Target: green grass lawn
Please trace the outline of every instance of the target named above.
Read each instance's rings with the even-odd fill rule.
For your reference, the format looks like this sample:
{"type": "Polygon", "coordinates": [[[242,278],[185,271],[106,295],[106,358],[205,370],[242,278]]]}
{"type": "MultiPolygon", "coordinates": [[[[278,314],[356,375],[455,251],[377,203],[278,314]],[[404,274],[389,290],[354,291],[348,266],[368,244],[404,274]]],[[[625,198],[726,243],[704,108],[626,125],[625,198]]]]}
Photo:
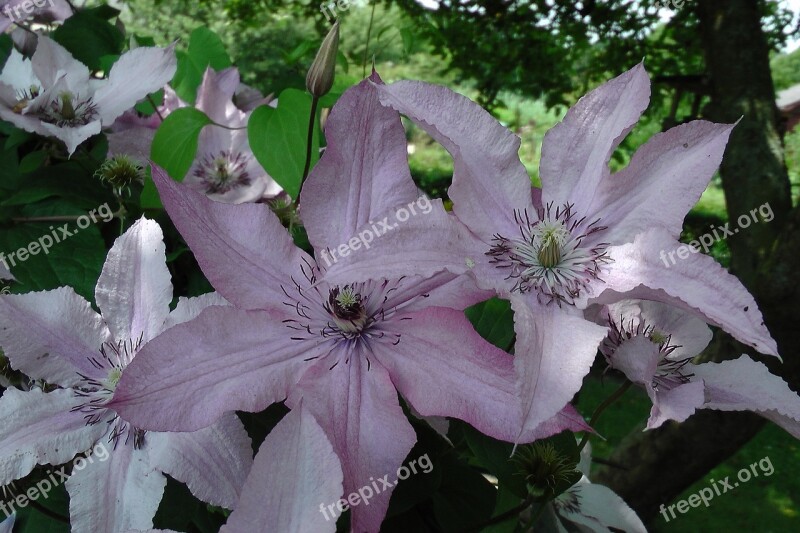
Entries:
{"type": "MultiPolygon", "coordinates": [[[[665,505],[674,504],[711,485],[711,480],[719,480],[729,476],[732,483],[740,470],[767,457],[775,471],[768,478],[762,474],[711,500],[708,508],[702,505],[672,519],[668,523],[659,515],[650,526],[650,531],[663,532],[754,531],[761,533],[781,533],[800,530],[800,477],[796,476],[800,468],[800,445],[797,440],[771,422],[752,440],[728,460],[721,464],[677,498],[665,505]]],[[[592,439],[593,455],[599,458],[608,457],[618,442],[649,414],[650,401],[642,390],[633,388],[604,412],[595,429],[608,440],[592,439]]],[[[619,382],[606,378],[603,383],[594,376],[586,380],[580,396],[579,407],[584,416],[589,416],[596,406],[619,386],[619,382]]]]}

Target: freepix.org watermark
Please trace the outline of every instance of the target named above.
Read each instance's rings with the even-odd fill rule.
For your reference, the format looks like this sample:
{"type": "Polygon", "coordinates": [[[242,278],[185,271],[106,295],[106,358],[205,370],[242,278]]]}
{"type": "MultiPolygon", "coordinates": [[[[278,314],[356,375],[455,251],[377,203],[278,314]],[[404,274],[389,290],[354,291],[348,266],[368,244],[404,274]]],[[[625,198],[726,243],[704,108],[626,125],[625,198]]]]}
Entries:
{"type": "Polygon", "coordinates": [[[15,22],[21,21],[27,18],[34,13],[37,9],[41,9],[47,5],[54,8],[54,0],[25,0],[12,7],[12,2],[6,5],[2,12],[7,18],[15,22]]]}
{"type": "Polygon", "coordinates": [[[17,511],[42,498],[47,499],[51,491],[66,481],[77,472],[84,470],[87,466],[96,462],[106,462],[111,455],[103,442],[98,442],[85,457],[81,456],[74,460],[71,474],[67,474],[64,466],[50,472],[46,477],[27,489],[24,494],[19,494],[7,502],[0,500],[0,509],[7,518],[17,511]]]}
{"type": "Polygon", "coordinates": [[[393,214],[394,222],[390,221],[390,216],[384,217],[382,221],[370,222],[370,226],[361,231],[347,242],[333,249],[322,249],[321,254],[328,267],[337,262],[339,258],[348,256],[351,251],[355,251],[363,247],[369,249],[372,241],[396,228],[402,223],[419,214],[429,214],[432,210],[432,203],[427,197],[421,196],[416,200],[403,207],[398,208],[393,214]]]}
{"type": "Polygon", "coordinates": [[[666,522],[676,518],[675,509],[681,514],[687,513],[689,509],[698,507],[702,504],[709,508],[712,499],[737,488],[741,483],[745,483],[761,474],[769,478],[774,472],[774,468],[768,456],[742,469],[737,474],[738,481],[732,481],[730,475],[719,481],[710,480],[711,487],[705,487],[696,493],[691,495],[687,498],[669,506],[661,505],[660,512],[666,522]]]}
{"type": "Polygon", "coordinates": [[[341,513],[360,504],[369,505],[370,499],[384,491],[392,488],[397,485],[399,481],[407,479],[413,474],[423,473],[428,474],[433,470],[433,465],[426,453],[417,459],[410,461],[408,466],[403,465],[398,468],[396,475],[397,480],[389,481],[390,473],[376,480],[371,477],[370,484],[364,486],[356,491],[349,494],[346,499],[341,499],[334,503],[328,505],[321,503],[319,509],[327,521],[334,519],[341,513]]]}
{"type": "Polygon", "coordinates": [[[109,222],[114,218],[114,214],[107,203],[74,220],[78,229],[70,228],[70,224],[66,223],[59,227],[49,226],[50,232],[33,241],[26,246],[7,254],[0,251],[0,261],[7,270],[18,265],[28,260],[31,256],[35,256],[41,253],[48,255],[52,247],[77,234],[81,229],[85,229],[98,222],[98,218],[104,222],[109,222]]]}
{"type": "Polygon", "coordinates": [[[736,220],[738,227],[733,229],[729,228],[730,222],[726,223],[722,226],[712,227],[712,232],[703,234],[699,238],[681,246],[676,249],[669,252],[662,250],[659,255],[660,258],[667,268],[676,263],[678,259],[683,260],[689,257],[690,254],[698,253],[702,247],[703,253],[708,253],[712,245],[719,240],[723,240],[738,233],[742,229],[746,229],[752,224],[760,221],[769,222],[774,219],[774,213],[768,202],[756,208],[752,209],[749,213],[743,214],[736,220]]]}

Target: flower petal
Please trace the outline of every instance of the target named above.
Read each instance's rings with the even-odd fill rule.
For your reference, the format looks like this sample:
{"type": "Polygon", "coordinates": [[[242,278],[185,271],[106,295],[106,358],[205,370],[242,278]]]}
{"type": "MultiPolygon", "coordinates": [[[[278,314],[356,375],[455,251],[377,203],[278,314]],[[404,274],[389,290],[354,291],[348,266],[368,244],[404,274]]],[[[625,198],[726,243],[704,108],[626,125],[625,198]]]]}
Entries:
{"type": "Polygon", "coordinates": [[[567,505],[560,507],[558,513],[563,517],[591,531],[624,531],[628,533],[646,533],[646,529],[640,518],[636,514],[623,500],[610,489],[604,486],[590,483],[586,482],[579,482],[568,490],[577,496],[578,506],[577,511],[573,506],[567,505]]]}
{"type": "Polygon", "coordinates": [[[568,203],[575,205],[576,212],[587,215],[601,181],[609,177],[608,162],[613,151],[636,123],[648,104],[650,93],[650,82],[643,65],[639,64],[632,69],[600,86],[584,96],[571,108],[563,120],[547,132],[543,140],[540,171],[544,204],[553,203],[558,206],[568,203]]]}
{"type": "Polygon", "coordinates": [[[373,279],[395,279],[405,276],[419,276],[428,277],[445,269],[457,275],[470,271],[470,266],[482,260],[487,247],[472,236],[466,227],[450,214],[445,211],[441,200],[430,200],[431,209],[428,213],[409,218],[406,222],[393,221],[391,216],[359,228],[358,237],[349,245],[342,246],[338,249],[322,250],[318,253],[319,265],[327,268],[325,276],[331,283],[345,283],[373,279]]]}
{"type": "Polygon", "coordinates": [[[288,232],[265,204],[230,205],[216,202],[174,181],[159,167],[153,165],[153,178],[159,190],[162,201],[170,217],[190,247],[207,278],[219,293],[233,304],[246,309],[273,309],[282,310],[285,297],[281,289],[282,285],[292,286],[291,277],[300,280],[305,276],[302,269],[314,264],[308,255],[295,246],[288,232]]]}
{"type": "Polygon", "coordinates": [[[122,418],[140,428],[161,431],[194,431],[210,425],[228,411],[239,410],[257,412],[286,397],[290,386],[297,382],[301,372],[308,367],[305,358],[324,354],[331,349],[326,343],[318,346],[291,339],[281,317],[260,311],[244,311],[229,307],[211,306],[193,320],[173,327],[142,347],[132,362],[124,371],[109,407],[119,412],[122,418]]]}
{"type": "Polygon", "coordinates": [[[132,107],[140,100],[164,87],[173,77],[177,68],[177,59],[175,53],[175,43],[166,48],[150,47],[140,47],[123,54],[111,68],[108,78],[103,85],[95,94],[95,103],[102,122],[104,126],[111,126],[115,119],[132,107]]]}
{"type": "Polygon", "coordinates": [[[142,217],[117,239],[109,252],[97,284],[95,295],[96,301],[115,339],[125,341],[143,336],[143,342],[147,342],[159,333],[169,312],[173,289],[169,270],[166,265],[165,247],[161,227],[155,222],[142,217]]]}
{"type": "Polygon", "coordinates": [[[90,76],[90,71],[85,65],[76,60],[67,50],[50,38],[40,34],[36,49],[31,61],[33,72],[42,83],[45,89],[55,86],[57,79],[64,79],[68,86],[74,90],[82,86],[88,87],[90,76]]]}
{"type": "Polygon", "coordinates": [[[213,425],[195,432],[173,433],[150,433],[146,435],[151,464],[160,471],[187,485],[194,496],[207,503],[229,509],[234,509],[239,499],[241,491],[253,462],[251,441],[242,423],[235,413],[227,413],[213,425]]]}
{"type": "Polygon", "coordinates": [[[110,450],[104,461],[98,455],[82,470],[74,472],[65,485],[70,497],[70,519],[73,533],[115,532],[131,530],[147,530],[153,528],[153,519],[160,503],[167,482],[166,477],[151,465],[147,447],[137,450],[131,445],[121,444],[110,450]]]}
{"type": "Polygon", "coordinates": [[[206,308],[213,305],[222,306],[229,306],[230,304],[221,296],[217,292],[214,292],[195,297],[188,298],[184,297],[180,297],[174,310],[170,312],[164,324],[164,330],[181,323],[187,322],[195,318],[206,308]]]}
{"type": "Polygon", "coordinates": [[[702,407],[704,398],[704,389],[702,381],[692,381],[668,390],[655,391],[649,382],[645,385],[653,404],[647,424],[647,429],[654,429],[661,426],[664,422],[671,420],[682,422],[689,418],[698,409],[702,407]]]}
{"type": "Polygon", "coordinates": [[[408,168],[405,133],[398,113],[381,105],[378,101],[376,83],[382,83],[376,73],[369,79],[346,91],[335,105],[328,119],[325,132],[328,143],[325,152],[304,185],[300,200],[300,214],[308,233],[310,242],[316,249],[335,248],[349,240],[363,225],[387,214],[390,209],[413,202],[419,195],[408,168]]]}
{"type": "Polygon", "coordinates": [[[233,126],[246,126],[245,113],[236,108],[232,100],[240,80],[238,69],[231,67],[218,72],[208,67],[205,72],[201,84],[198,89],[196,107],[217,123],[233,126]],[[238,124],[233,123],[231,119],[238,119],[238,124]]]}
{"type": "Polygon", "coordinates": [[[387,86],[377,86],[382,104],[390,107],[409,117],[449,151],[454,160],[453,183],[449,190],[455,214],[477,235],[488,242],[496,232],[516,234],[519,225],[514,222],[514,210],[530,208],[530,179],[518,156],[520,139],[477,104],[445,87],[415,81],[400,81],[387,86]]]}
{"type": "MultiPolygon", "coordinates": [[[[639,298],[664,302],[704,317],[711,323],[722,328],[740,341],[753,347],[763,354],[777,355],[777,346],[764,325],[762,316],[755,301],[738,279],[723,268],[711,257],[698,253],[690,253],[670,266],[666,258],[681,246],[665,229],[652,229],[637,236],[634,242],[609,248],[609,254],[613,261],[600,276],[604,283],[602,293],[595,295],[589,303],[602,303],[623,298],[639,298]]],[[[583,300],[575,304],[583,308],[587,302],[587,295],[582,295],[583,300]]]]}
{"type": "Polygon", "coordinates": [[[702,408],[730,411],[748,410],[756,412],[776,423],[795,437],[800,439],[800,398],[781,377],[771,374],[763,363],[755,361],[745,354],[736,359],[723,361],[719,363],[705,363],[691,367],[696,379],[701,379],[705,385],[705,402],[702,408]]]}
{"type": "Polygon", "coordinates": [[[65,287],[50,291],[13,295],[0,295],[0,344],[13,367],[35,379],[42,379],[49,383],[70,387],[78,383],[81,379],[78,373],[91,378],[103,379],[107,378],[106,372],[98,368],[89,360],[98,356],[98,351],[104,342],[109,341],[109,333],[101,317],[94,312],[89,303],[70,288],[65,287]]]}
{"type": "Polygon", "coordinates": [[[59,389],[49,393],[36,389],[24,392],[14,388],[8,388],[0,399],[0,419],[4,420],[0,434],[0,487],[28,475],[37,464],[59,465],[70,461],[75,455],[91,448],[97,440],[101,438],[107,429],[105,422],[87,426],[83,413],[71,411],[86,402],[86,398],[77,397],[71,391],[59,389]]]}
{"type": "Polygon", "coordinates": [[[15,522],[15,514],[12,514],[5,519],[0,524],[0,533],[13,533],[13,529],[15,522]]]}
{"type": "Polygon", "coordinates": [[[336,518],[338,510],[326,513],[322,506],[338,501],[343,492],[343,475],[339,460],[323,430],[311,414],[304,409],[298,408],[292,410],[269,434],[262,445],[242,491],[242,498],[220,533],[250,533],[254,531],[297,532],[336,532],[336,518]]]}
{"type": "Polygon", "coordinates": [[[516,392],[513,358],[507,353],[495,347],[480,337],[462,312],[444,308],[430,308],[425,310],[393,318],[384,326],[388,333],[400,335],[398,344],[376,343],[372,345],[375,356],[386,369],[400,394],[423,416],[448,416],[464,420],[483,433],[501,440],[513,441],[518,437],[522,424],[522,414],[516,392]]]}
{"type": "Polygon", "coordinates": [[[394,386],[387,371],[374,359],[367,365],[367,354],[357,351],[350,354],[348,362],[342,361],[332,369],[329,360],[320,361],[303,376],[298,389],[287,402],[294,410],[302,399],[302,405],[312,413],[324,430],[341,462],[344,475],[344,494],[349,495],[385,476],[392,486],[385,487],[366,503],[353,507],[351,517],[351,531],[378,531],[385,515],[397,478],[397,471],[416,441],[416,435],[400,407],[394,386]]]}
{"type": "Polygon", "coordinates": [[[512,297],[511,302],[515,315],[515,331],[517,335],[514,361],[518,382],[518,393],[522,403],[522,411],[525,427],[535,427],[556,415],[573,397],[578,391],[595,358],[600,343],[606,335],[607,329],[553,306],[539,307],[534,312],[528,303],[517,297],[512,297]]]}
{"type": "Polygon", "coordinates": [[[599,236],[605,241],[619,244],[632,241],[634,237],[644,229],[654,227],[665,228],[675,239],[681,235],[684,217],[700,198],[720,163],[733,125],[719,124],[698,120],[672,128],[666,132],[657,134],[635,152],[628,166],[617,173],[600,181],[591,213],[597,213],[606,229],[599,236]]]}

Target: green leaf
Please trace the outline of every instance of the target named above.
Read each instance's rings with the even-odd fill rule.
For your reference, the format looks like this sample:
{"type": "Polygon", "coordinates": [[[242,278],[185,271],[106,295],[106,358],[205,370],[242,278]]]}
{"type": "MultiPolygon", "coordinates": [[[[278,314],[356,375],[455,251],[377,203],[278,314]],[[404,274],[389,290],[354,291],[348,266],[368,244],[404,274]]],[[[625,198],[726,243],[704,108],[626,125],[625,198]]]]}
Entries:
{"type": "Polygon", "coordinates": [[[33,172],[41,167],[47,158],[47,151],[43,150],[30,152],[20,161],[19,168],[19,173],[25,174],[33,172]]]}
{"type": "Polygon", "coordinates": [[[484,302],[475,305],[465,310],[466,315],[481,336],[499,348],[507,351],[511,348],[515,335],[514,331],[513,312],[509,301],[493,298],[484,302]]]}
{"type": "Polygon", "coordinates": [[[162,89],[158,91],[149,95],[150,98],[147,98],[138,103],[134,108],[138,112],[146,116],[153,115],[156,111],[156,109],[150,101],[154,102],[157,104],[164,101],[164,90],[162,89]]]}
{"type": "MultiPolygon", "coordinates": [[[[259,163],[276,182],[293,198],[298,198],[306,156],[309,117],[311,112],[311,95],[296,89],[286,89],[280,94],[277,109],[266,106],[259,107],[252,114],[248,123],[248,136],[250,146],[259,163]]],[[[311,157],[312,166],[319,158],[319,138],[316,129],[312,138],[311,157]]]]}
{"type": "Polygon", "coordinates": [[[189,103],[195,103],[197,89],[202,81],[203,74],[209,66],[215,70],[221,70],[231,66],[232,62],[219,36],[209,28],[199,27],[193,31],[190,37],[187,53],[177,52],[178,68],[172,84],[176,92],[181,99],[189,103]]]}
{"type": "Polygon", "coordinates": [[[53,32],[52,36],[54,40],[63,46],[79,61],[85,64],[92,70],[98,71],[103,69],[102,57],[121,54],[124,43],[124,37],[118,28],[91,11],[80,11],[70,17],[53,32]]]}
{"type": "MultiPolygon", "coordinates": [[[[80,296],[92,301],[96,284],[106,255],[105,243],[97,226],[104,223],[99,215],[95,214],[96,224],[88,218],[89,225],[81,229],[76,221],[66,222],[34,222],[18,224],[0,232],[0,248],[19,283],[15,284],[13,290],[19,292],[49,290],[64,286],[72,286],[80,296]],[[66,224],[67,235],[59,230],[66,224]]],[[[60,199],[26,207],[23,216],[28,217],[88,215],[85,211],[60,199]]]]}
{"type": "MultiPolygon", "coordinates": [[[[27,506],[18,511],[14,529],[15,533],[69,533],[70,529],[69,524],[50,517],[31,506],[27,506]]],[[[36,501],[41,506],[65,518],[69,516],[69,509],[68,496],[64,485],[62,484],[48,492],[45,497],[41,497],[36,501]]],[[[0,520],[4,516],[0,515],[0,520]]]]}
{"type": "MultiPolygon", "coordinates": [[[[204,113],[192,107],[177,109],[169,114],[161,124],[156,132],[151,148],[151,159],[160,166],[176,181],[182,181],[194,161],[197,152],[199,135],[202,129],[213,122],[204,113]]],[[[148,172],[141,198],[141,208],[146,209],[158,209],[162,207],[148,168],[148,172]]]]}
{"type": "Polygon", "coordinates": [[[510,459],[514,447],[511,443],[503,442],[482,434],[467,424],[459,423],[467,444],[477,464],[498,478],[500,486],[511,492],[523,500],[527,495],[527,490],[523,476],[519,473],[519,466],[510,459]]]}
{"type": "Polygon", "coordinates": [[[461,532],[472,530],[478,525],[484,523],[492,514],[495,507],[497,495],[496,490],[480,473],[450,457],[444,457],[437,468],[443,468],[442,483],[439,491],[433,496],[433,506],[435,515],[444,532],[461,532]]]}

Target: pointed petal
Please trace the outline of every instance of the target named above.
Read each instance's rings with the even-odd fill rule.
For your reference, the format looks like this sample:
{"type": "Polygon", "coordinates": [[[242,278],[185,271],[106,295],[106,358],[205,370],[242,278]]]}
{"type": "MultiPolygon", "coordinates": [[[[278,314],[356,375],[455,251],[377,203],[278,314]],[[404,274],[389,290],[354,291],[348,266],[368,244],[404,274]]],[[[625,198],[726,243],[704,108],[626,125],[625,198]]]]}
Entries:
{"type": "Polygon", "coordinates": [[[514,297],[511,301],[515,316],[515,331],[517,335],[514,361],[518,382],[518,391],[521,399],[523,417],[526,427],[534,427],[551,418],[569,402],[578,391],[595,358],[600,343],[607,333],[607,329],[554,306],[538,307],[534,312],[526,302],[514,297]]]}
{"type": "Polygon", "coordinates": [[[115,242],[107,257],[95,291],[96,302],[115,339],[120,340],[137,339],[141,336],[146,343],[159,333],[169,312],[172,295],[171,275],[166,265],[165,247],[161,227],[155,222],[142,217],[115,242]]]}
{"type": "Polygon", "coordinates": [[[389,214],[389,210],[415,201],[419,195],[408,168],[405,133],[398,113],[381,105],[378,100],[378,91],[372,79],[382,83],[375,73],[370,80],[366,80],[345,92],[334,107],[327,122],[325,131],[328,144],[324,154],[304,185],[300,200],[300,214],[312,244],[316,249],[335,248],[349,240],[362,225],[389,214]]]}
{"type": "Polygon", "coordinates": [[[246,114],[237,109],[232,101],[240,79],[238,69],[231,67],[218,72],[208,67],[205,72],[200,86],[197,91],[197,100],[196,107],[203,112],[215,122],[228,125],[232,118],[238,118],[242,123],[229,125],[233,126],[246,125],[243,121],[246,114]]]}
{"type": "Polygon", "coordinates": [[[522,425],[522,415],[516,395],[513,358],[507,353],[493,346],[478,335],[463,312],[442,308],[431,308],[397,317],[384,325],[388,333],[401,335],[396,346],[389,343],[373,343],[372,348],[376,357],[389,373],[398,391],[421,415],[455,417],[467,422],[483,433],[501,440],[512,441],[518,436],[522,425]]]}
{"type": "Polygon", "coordinates": [[[15,514],[12,514],[5,519],[0,525],[0,533],[13,533],[13,529],[15,522],[15,514]]]}
{"type": "Polygon", "coordinates": [[[153,519],[160,503],[167,482],[166,477],[150,465],[147,447],[139,449],[121,443],[110,451],[104,461],[98,456],[82,470],[74,472],[65,484],[70,497],[70,517],[73,533],[85,533],[126,531],[132,529],[145,530],[153,528],[153,519]]]}
{"type": "Polygon", "coordinates": [[[210,425],[225,412],[237,410],[257,412],[286,397],[289,387],[298,381],[300,373],[310,365],[303,359],[326,354],[331,348],[325,344],[319,346],[291,339],[281,317],[258,311],[244,311],[229,307],[212,306],[204,310],[196,319],[173,327],[142,347],[132,362],[124,371],[109,407],[119,412],[122,418],[140,428],[161,431],[194,431],[210,425]]]}
{"type": "Polygon", "coordinates": [[[540,168],[544,205],[553,202],[557,207],[566,203],[574,204],[576,212],[588,215],[594,197],[602,180],[609,175],[608,162],[613,151],[636,123],[648,104],[650,93],[650,82],[643,65],[639,65],[595,89],[581,98],[569,111],[563,120],[546,134],[543,141],[540,168]]]}
{"type": "Polygon", "coordinates": [[[322,426],[341,462],[344,475],[344,494],[349,495],[385,476],[391,484],[369,500],[369,505],[362,504],[352,508],[351,527],[353,531],[378,531],[388,508],[389,500],[397,478],[397,471],[416,441],[416,435],[399,405],[397,394],[387,371],[373,357],[368,368],[367,354],[357,351],[349,354],[349,362],[342,361],[332,369],[330,360],[321,361],[304,375],[296,394],[289,398],[288,404],[295,409],[300,400],[322,426]]]}
{"type": "Polygon", "coordinates": [[[103,125],[110,126],[116,118],[132,107],[140,100],[164,87],[173,77],[177,68],[177,61],[174,43],[167,48],[149,47],[140,47],[123,54],[112,67],[108,77],[104,84],[95,94],[95,103],[103,125]]]}
{"type": "Polygon", "coordinates": [[[101,317],[94,312],[89,303],[70,288],[66,287],[50,291],[13,295],[0,295],[0,344],[13,367],[36,379],[43,379],[49,383],[70,387],[78,383],[80,379],[79,373],[91,378],[106,379],[106,373],[91,363],[90,359],[98,356],[98,351],[104,342],[109,341],[109,333],[101,317]]]}
{"type": "Polygon", "coordinates": [[[720,163],[733,125],[712,123],[698,120],[672,128],[666,132],[657,134],[636,151],[627,167],[606,179],[601,180],[592,211],[600,217],[602,225],[609,228],[601,234],[603,240],[619,244],[629,242],[645,228],[658,227],[666,229],[673,237],[678,238],[682,230],[684,217],[700,198],[720,163]]]}
{"type": "Polygon", "coordinates": [[[255,460],[253,468],[242,490],[242,499],[220,533],[250,533],[254,531],[297,532],[310,531],[323,533],[336,531],[336,515],[319,506],[337,502],[343,492],[343,475],[339,460],[323,430],[311,414],[304,409],[298,408],[292,410],[272,431],[265,440],[255,460]]]}
{"type": "Polygon", "coordinates": [[[11,273],[3,261],[0,261],[0,280],[15,280],[14,276],[11,273]]]}
{"type": "MultiPolygon", "coordinates": [[[[40,125],[34,130],[27,130],[47,136],[52,136],[64,142],[69,156],[73,154],[79,145],[91,137],[101,132],[101,122],[97,120],[84,125],[73,127],[62,127],[52,124],[40,121],[40,125]],[[44,133],[40,133],[43,129],[44,133]]],[[[27,129],[22,125],[23,129],[27,129]]]]}
{"type": "Polygon", "coordinates": [[[776,423],[795,437],[800,439],[800,398],[781,377],[771,374],[765,365],[752,359],[745,354],[734,360],[728,360],[718,363],[705,363],[691,367],[696,379],[702,379],[705,386],[705,402],[703,408],[731,411],[747,410],[756,412],[776,423]]]}
{"type": "Polygon", "coordinates": [[[318,256],[320,266],[328,268],[324,277],[332,283],[342,283],[373,279],[389,279],[415,275],[427,277],[444,270],[457,274],[463,274],[482,259],[488,248],[472,236],[466,227],[450,214],[445,211],[441,200],[429,200],[430,209],[401,223],[392,215],[358,229],[358,237],[338,249],[320,250],[318,256]]]}
{"type": "Polygon", "coordinates": [[[454,158],[454,177],[448,194],[454,203],[453,211],[477,235],[488,242],[496,232],[516,234],[518,226],[514,221],[514,210],[530,208],[530,179],[518,156],[520,140],[479,105],[445,87],[418,82],[402,81],[386,86],[378,86],[381,102],[407,116],[445,147],[454,158]]]}
{"type": "Polygon", "coordinates": [[[291,278],[302,280],[305,276],[302,269],[314,264],[312,259],[295,245],[287,231],[265,204],[230,205],[216,202],[174,181],[160,168],[153,164],[153,178],[159,190],[162,201],[169,215],[193,252],[205,275],[220,294],[233,304],[246,309],[282,309],[284,297],[281,285],[292,286],[291,278]]]}
{"type": "Polygon", "coordinates": [[[17,92],[22,91],[29,92],[32,86],[39,86],[39,81],[36,77],[33,72],[31,61],[23,56],[17,49],[13,48],[4,66],[0,75],[0,81],[12,87],[17,92]]]}
{"type": "Polygon", "coordinates": [[[573,485],[568,491],[578,496],[578,510],[571,506],[563,506],[559,511],[562,517],[587,528],[591,531],[624,531],[628,533],[646,533],[647,531],[641,520],[631,508],[617,495],[610,489],[604,486],[587,482],[573,485]]]}
{"type": "Polygon", "coordinates": [[[150,461],[153,467],[177,480],[186,484],[194,496],[207,503],[229,509],[234,509],[239,499],[241,491],[253,462],[251,441],[242,423],[235,413],[227,413],[213,425],[195,432],[175,433],[150,433],[146,435],[150,461]]]}
{"type": "Polygon", "coordinates": [[[84,65],[76,60],[66,49],[48,37],[40,35],[35,52],[31,60],[33,72],[46,89],[55,85],[57,79],[62,77],[70,87],[75,88],[88,84],[90,77],[89,69],[84,65]]]}
{"type": "Polygon", "coordinates": [[[25,392],[13,388],[8,388],[0,399],[0,419],[4,420],[0,433],[0,487],[28,475],[37,464],[59,465],[70,461],[75,455],[91,448],[107,429],[104,421],[88,427],[82,413],[70,410],[86,402],[86,398],[76,397],[71,391],[59,389],[47,394],[36,388],[25,392]]]}
{"type": "Polygon", "coordinates": [[[584,431],[595,432],[586,422],[583,417],[572,404],[568,404],[552,418],[543,422],[534,428],[526,428],[522,435],[517,439],[519,443],[526,443],[545,438],[555,435],[564,431],[579,432],[584,431]]]}
{"type": "MultiPolygon", "coordinates": [[[[722,328],[740,341],[753,347],[763,354],[777,355],[777,346],[764,325],[762,316],[755,301],[738,279],[723,268],[711,257],[698,253],[691,253],[684,259],[679,259],[673,264],[669,263],[668,256],[680,247],[687,246],[679,243],[665,229],[652,229],[637,236],[633,243],[609,248],[609,254],[613,261],[601,275],[603,292],[594,296],[590,303],[601,303],[627,297],[660,301],[703,316],[709,322],[722,328]]],[[[583,301],[575,303],[583,308],[588,297],[583,294],[583,301]]]]}

